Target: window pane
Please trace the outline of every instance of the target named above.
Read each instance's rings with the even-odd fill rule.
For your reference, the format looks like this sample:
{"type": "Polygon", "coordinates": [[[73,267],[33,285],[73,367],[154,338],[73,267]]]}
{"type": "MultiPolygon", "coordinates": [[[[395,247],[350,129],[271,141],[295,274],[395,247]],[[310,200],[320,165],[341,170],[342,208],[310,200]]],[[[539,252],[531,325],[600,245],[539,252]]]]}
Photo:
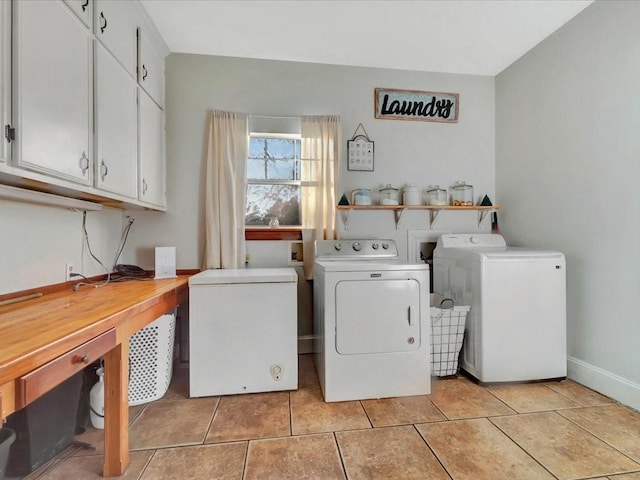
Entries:
{"type": "Polygon", "coordinates": [[[245,225],[268,225],[270,220],[274,217],[278,218],[279,226],[297,226],[301,225],[300,216],[300,186],[296,185],[261,185],[251,184],[247,186],[247,199],[245,221],[245,225]]]}
{"type": "Polygon", "coordinates": [[[265,148],[266,150],[266,139],[259,137],[250,137],[249,148],[249,158],[266,158],[265,148]]]}
{"type": "Polygon", "coordinates": [[[247,165],[247,178],[251,180],[299,180],[300,176],[300,171],[299,160],[295,159],[285,160],[266,159],[262,160],[253,159],[249,159],[247,165]]]}
{"type": "Polygon", "coordinates": [[[284,159],[291,159],[296,158],[296,149],[295,147],[296,143],[299,143],[299,140],[289,139],[282,139],[268,138],[267,141],[267,149],[271,158],[284,159]]]}
{"type": "Polygon", "coordinates": [[[300,139],[290,139],[259,137],[251,137],[249,145],[249,158],[291,159],[300,157],[300,139]]]}

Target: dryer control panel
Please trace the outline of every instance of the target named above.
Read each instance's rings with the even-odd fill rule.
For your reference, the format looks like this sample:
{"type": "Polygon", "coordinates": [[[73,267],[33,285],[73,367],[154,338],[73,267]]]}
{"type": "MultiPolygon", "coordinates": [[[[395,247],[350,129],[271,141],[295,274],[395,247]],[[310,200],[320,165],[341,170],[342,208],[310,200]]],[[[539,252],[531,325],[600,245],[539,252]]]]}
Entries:
{"type": "Polygon", "coordinates": [[[394,240],[390,239],[343,239],[341,240],[320,240],[315,242],[315,257],[330,260],[334,259],[338,260],[357,259],[367,260],[368,259],[394,259],[398,257],[397,247],[394,240]]]}
{"type": "Polygon", "coordinates": [[[506,247],[506,242],[502,236],[498,234],[444,234],[439,238],[437,247],[446,248],[467,248],[506,247]]]}

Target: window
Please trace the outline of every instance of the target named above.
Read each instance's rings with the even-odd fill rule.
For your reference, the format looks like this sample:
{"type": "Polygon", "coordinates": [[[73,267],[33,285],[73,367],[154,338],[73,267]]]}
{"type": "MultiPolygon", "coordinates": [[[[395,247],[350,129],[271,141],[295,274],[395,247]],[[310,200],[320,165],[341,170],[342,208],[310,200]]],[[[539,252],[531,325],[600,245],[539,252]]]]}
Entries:
{"type": "Polygon", "coordinates": [[[301,140],[299,134],[283,134],[251,133],[249,140],[249,154],[247,164],[247,187],[245,221],[245,226],[272,226],[277,222],[277,226],[301,226],[300,196],[301,192],[300,157],[301,140]]]}

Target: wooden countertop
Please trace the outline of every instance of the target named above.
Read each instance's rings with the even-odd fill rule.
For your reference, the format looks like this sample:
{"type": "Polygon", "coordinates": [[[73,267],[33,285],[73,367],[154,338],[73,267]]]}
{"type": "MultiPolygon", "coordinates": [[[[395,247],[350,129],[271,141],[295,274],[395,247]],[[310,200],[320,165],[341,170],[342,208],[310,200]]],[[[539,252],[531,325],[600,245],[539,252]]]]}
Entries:
{"type": "Polygon", "coordinates": [[[187,296],[188,276],[184,275],[174,279],[116,282],[98,288],[83,286],[77,291],[65,290],[22,302],[0,307],[0,385],[13,380],[81,344],[114,327],[121,327],[124,321],[128,326],[121,335],[130,335],[148,323],[136,324],[135,314],[157,309],[159,316],[166,312],[165,303],[166,297],[187,296]]]}
{"type": "Polygon", "coordinates": [[[99,287],[83,286],[77,291],[67,288],[32,299],[0,307],[0,411],[3,417],[20,408],[52,385],[64,379],[69,368],[67,361],[78,367],[78,362],[72,358],[66,359],[64,355],[75,349],[85,348],[89,340],[95,346],[98,336],[110,331],[110,340],[94,351],[102,350],[112,342],[114,346],[104,353],[105,369],[105,445],[103,475],[107,477],[124,475],[130,460],[128,446],[128,423],[129,336],[188,299],[188,274],[173,279],[115,282],[99,287]],[[26,377],[33,377],[36,390],[33,395],[27,395],[26,377]]]}

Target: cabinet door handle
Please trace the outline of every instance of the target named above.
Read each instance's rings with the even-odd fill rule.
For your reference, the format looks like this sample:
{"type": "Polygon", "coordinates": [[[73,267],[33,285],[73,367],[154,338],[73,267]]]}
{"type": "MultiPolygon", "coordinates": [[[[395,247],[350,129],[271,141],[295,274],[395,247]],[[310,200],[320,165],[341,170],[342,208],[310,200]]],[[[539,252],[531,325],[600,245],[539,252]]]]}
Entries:
{"type": "Polygon", "coordinates": [[[143,195],[146,194],[148,187],[147,183],[145,179],[143,179],[142,182],[143,186],[142,191],[143,195]]]}
{"type": "Polygon", "coordinates": [[[108,168],[104,160],[102,158],[100,166],[101,180],[104,181],[106,176],[108,175],[108,168]]]}
{"type": "Polygon", "coordinates": [[[107,27],[107,20],[103,12],[100,12],[100,17],[102,20],[103,21],[100,28],[102,34],[103,33],[107,27]]]}
{"type": "Polygon", "coordinates": [[[89,0],[85,0],[85,1],[81,6],[83,12],[85,12],[87,7],[89,3],[89,0]]]}
{"type": "Polygon", "coordinates": [[[87,172],[89,168],[89,160],[85,152],[83,151],[79,161],[79,166],[81,170],[84,176],[87,172]]]}
{"type": "Polygon", "coordinates": [[[143,72],[142,79],[143,81],[146,80],[147,76],[148,76],[148,72],[145,65],[143,63],[142,68],[143,72]]]}

